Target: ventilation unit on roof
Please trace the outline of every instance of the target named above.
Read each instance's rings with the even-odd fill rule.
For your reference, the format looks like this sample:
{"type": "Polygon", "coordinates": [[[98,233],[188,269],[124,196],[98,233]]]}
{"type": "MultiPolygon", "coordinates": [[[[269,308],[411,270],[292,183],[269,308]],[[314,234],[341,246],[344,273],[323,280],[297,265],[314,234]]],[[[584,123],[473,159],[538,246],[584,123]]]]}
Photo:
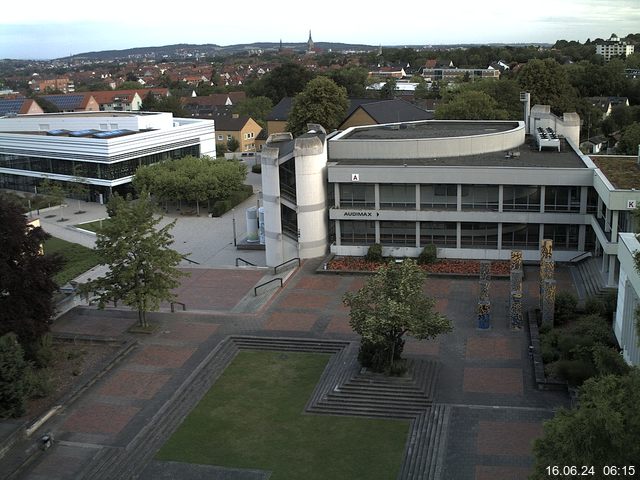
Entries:
{"type": "Polygon", "coordinates": [[[549,127],[545,128],[541,127],[537,127],[535,134],[539,152],[544,148],[550,147],[553,148],[557,148],[558,152],[560,151],[560,140],[557,134],[553,129],[549,127]]]}

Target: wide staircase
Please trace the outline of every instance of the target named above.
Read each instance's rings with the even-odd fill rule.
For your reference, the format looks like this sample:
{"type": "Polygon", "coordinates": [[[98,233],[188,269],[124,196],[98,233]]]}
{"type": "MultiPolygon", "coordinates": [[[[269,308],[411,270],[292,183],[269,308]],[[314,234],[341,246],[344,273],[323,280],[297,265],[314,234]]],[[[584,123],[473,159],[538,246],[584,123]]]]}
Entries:
{"type": "Polygon", "coordinates": [[[598,257],[584,259],[572,267],[575,282],[576,282],[582,301],[594,297],[605,297],[609,292],[617,290],[615,288],[607,287],[605,278],[600,269],[602,259],[598,257]]]}

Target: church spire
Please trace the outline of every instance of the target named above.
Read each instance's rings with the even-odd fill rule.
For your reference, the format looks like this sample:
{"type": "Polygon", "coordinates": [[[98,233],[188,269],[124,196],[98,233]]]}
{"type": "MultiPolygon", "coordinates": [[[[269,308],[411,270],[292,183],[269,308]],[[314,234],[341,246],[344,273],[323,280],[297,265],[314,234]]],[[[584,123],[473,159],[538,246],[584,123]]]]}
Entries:
{"type": "Polygon", "coordinates": [[[314,51],[314,44],[311,33],[311,30],[309,30],[309,37],[307,43],[307,53],[313,53],[314,51]]]}

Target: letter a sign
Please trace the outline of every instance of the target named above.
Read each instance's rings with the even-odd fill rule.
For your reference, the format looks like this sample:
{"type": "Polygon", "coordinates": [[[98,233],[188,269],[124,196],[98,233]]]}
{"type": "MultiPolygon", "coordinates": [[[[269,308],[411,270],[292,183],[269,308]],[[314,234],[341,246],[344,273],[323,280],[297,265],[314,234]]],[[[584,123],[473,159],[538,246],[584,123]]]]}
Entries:
{"type": "Polygon", "coordinates": [[[353,173],[351,176],[351,178],[352,182],[356,182],[359,181],[359,174],[357,173],[353,173]]]}

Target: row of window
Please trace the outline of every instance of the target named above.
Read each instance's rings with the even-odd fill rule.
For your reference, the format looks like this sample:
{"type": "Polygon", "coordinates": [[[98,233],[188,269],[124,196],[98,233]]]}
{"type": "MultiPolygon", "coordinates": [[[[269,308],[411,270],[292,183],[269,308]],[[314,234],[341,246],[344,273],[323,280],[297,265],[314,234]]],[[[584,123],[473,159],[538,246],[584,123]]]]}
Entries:
{"type": "MultiPolygon", "coordinates": [[[[460,244],[462,248],[498,249],[498,223],[460,222],[460,244]]],[[[502,249],[538,249],[540,242],[540,224],[518,224],[502,223],[502,249]]],[[[431,244],[444,248],[457,248],[457,222],[419,222],[419,247],[431,244]]],[[[379,221],[380,244],[390,246],[416,246],[416,223],[401,221],[379,221]]],[[[376,221],[340,221],[340,245],[370,245],[376,242],[376,221]]],[[[561,250],[578,250],[578,225],[566,225],[544,224],[543,238],[553,239],[554,248],[561,250]]]]}
{"type": "MultiPolygon", "coordinates": [[[[415,184],[379,184],[379,206],[384,209],[415,209],[417,200],[422,210],[457,210],[458,202],[458,184],[420,185],[418,191],[415,184]]],[[[503,185],[502,211],[541,211],[541,186],[503,185]]],[[[499,211],[499,185],[462,185],[460,202],[462,210],[480,210],[499,211]]],[[[569,212],[580,213],[580,186],[545,186],[544,210],[548,212],[569,212]]],[[[353,207],[376,208],[375,184],[339,184],[340,208],[353,207]]],[[[591,213],[597,209],[598,194],[591,188],[587,200],[587,211],[591,213]]]]}
{"type": "Polygon", "coordinates": [[[113,180],[133,175],[138,167],[152,164],[167,160],[179,159],[189,155],[199,156],[200,148],[196,145],[153,154],[113,163],[86,162],[84,161],[13,155],[9,154],[0,154],[0,167],[13,169],[91,178],[96,179],[113,180]]]}

